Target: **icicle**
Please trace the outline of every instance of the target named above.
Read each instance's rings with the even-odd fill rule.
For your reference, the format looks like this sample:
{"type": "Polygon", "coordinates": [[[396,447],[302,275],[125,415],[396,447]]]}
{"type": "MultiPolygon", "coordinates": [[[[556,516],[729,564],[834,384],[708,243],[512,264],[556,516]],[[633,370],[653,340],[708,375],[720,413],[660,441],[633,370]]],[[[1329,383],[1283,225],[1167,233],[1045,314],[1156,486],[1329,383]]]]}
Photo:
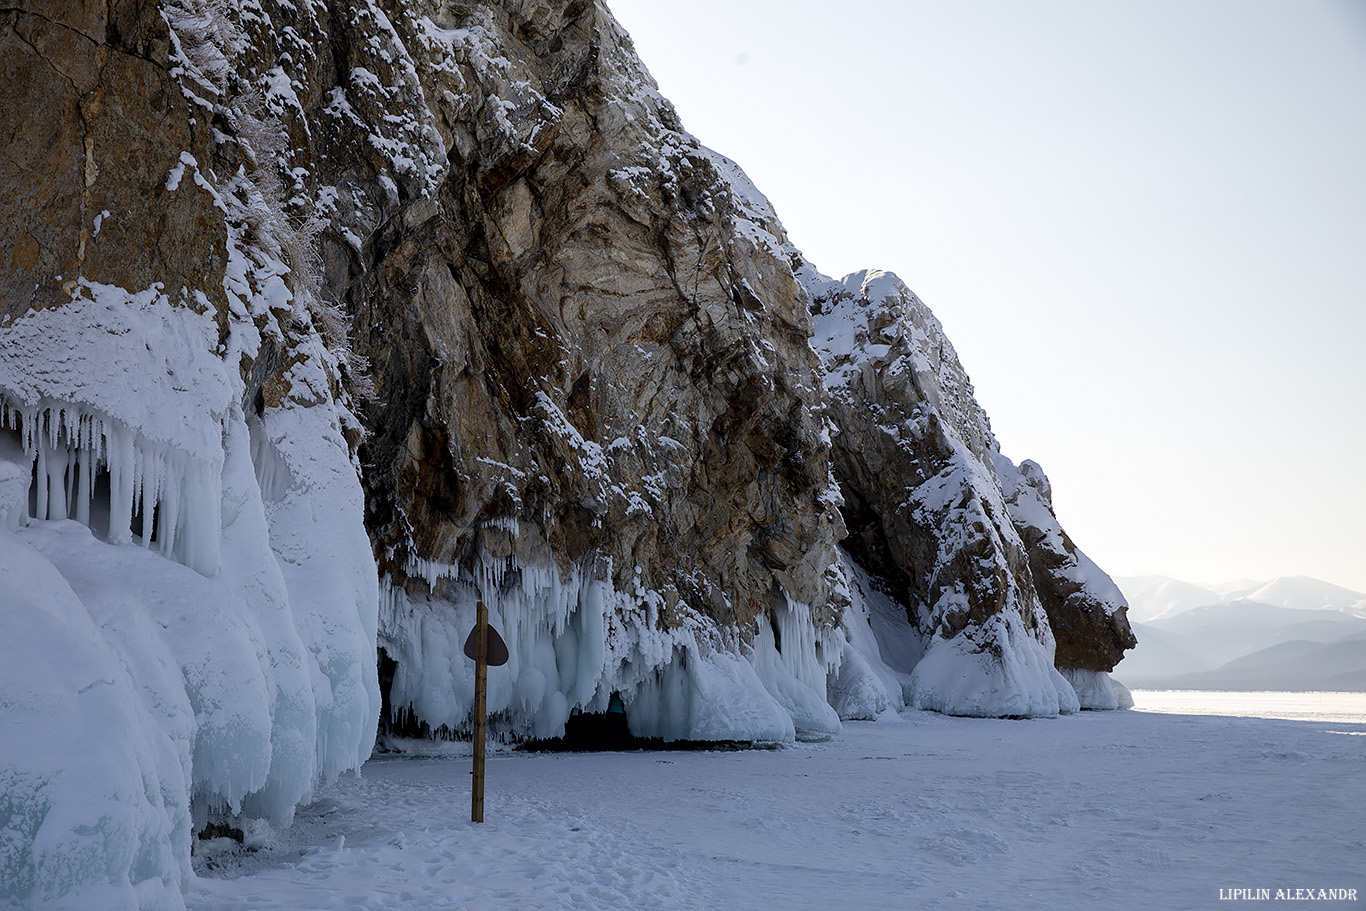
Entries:
{"type": "Polygon", "coordinates": [[[69,518],[67,490],[67,476],[70,470],[71,459],[69,450],[63,448],[54,450],[49,460],[50,518],[61,519],[69,518]]]}
{"type": "Polygon", "coordinates": [[[157,481],[155,464],[149,464],[152,460],[145,457],[142,461],[141,496],[142,529],[141,544],[144,548],[150,548],[154,533],[154,524],[156,504],[156,487],[157,481]]]}
{"type": "MultiPolygon", "coordinates": [[[[75,490],[74,486],[76,479],[76,452],[68,445],[64,450],[66,466],[63,473],[65,504],[61,518],[70,518],[73,504],[74,504],[73,494],[75,490]]],[[[71,437],[68,433],[68,442],[71,437]]]]}
{"type": "Polygon", "coordinates": [[[183,478],[183,469],[172,473],[172,479],[164,486],[159,505],[159,518],[157,532],[160,552],[167,557],[173,557],[175,550],[181,493],[180,484],[176,479],[183,478]]]}
{"type": "MultiPolygon", "coordinates": [[[[139,513],[144,496],[144,492],[146,481],[145,475],[146,463],[143,454],[135,444],[133,451],[133,484],[132,488],[133,494],[130,515],[135,516],[139,513]]],[[[150,536],[148,534],[144,534],[144,539],[150,536]]],[[[130,535],[131,533],[131,517],[130,519],[130,535]]]]}
{"type": "Polygon", "coordinates": [[[107,464],[110,476],[109,525],[109,542],[115,544],[126,543],[131,540],[132,507],[134,502],[133,449],[131,435],[121,427],[112,424],[106,428],[108,448],[107,464]]]}
{"type": "Polygon", "coordinates": [[[211,576],[218,571],[220,560],[222,517],[222,490],[217,473],[209,467],[192,460],[183,459],[178,467],[178,483],[174,485],[176,492],[171,495],[176,497],[176,556],[178,560],[203,575],[211,576]]]}
{"type": "Polygon", "coordinates": [[[46,447],[39,446],[37,454],[37,460],[36,477],[37,483],[34,518],[46,520],[49,516],[49,497],[46,447]]]}
{"type": "Polygon", "coordinates": [[[93,487],[92,470],[90,450],[88,445],[88,436],[84,436],[82,442],[87,444],[80,447],[78,458],[78,468],[80,487],[77,493],[76,506],[76,520],[89,527],[90,521],[90,507],[93,496],[93,487]]]}
{"type": "Polygon", "coordinates": [[[107,541],[118,544],[131,542],[134,516],[142,517],[140,544],[150,549],[154,538],[159,552],[210,576],[218,570],[221,532],[221,480],[217,465],[205,465],[174,448],[147,442],[126,426],[74,407],[45,404],[30,408],[17,406],[0,392],[0,426],[17,429],[21,451],[31,459],[30,495],[17,521],[73,518],[88,526],[103,518],[104,500],[96,504],[96,484],[102,469],[109,473],[107,541]]]}
{"type": "Polygon", "coordinates": [[[58,449],[57,429],[60,423],[52,415],[50,409],[47,413],[47,433],[40,439],[39,446],[40,463],[39,470],[43,476],[40,480],[40,492],[45,495],[38,504],[38,510],[47,519],[66,519],[65,485],[66,455],[64,449],[58,449]]]}

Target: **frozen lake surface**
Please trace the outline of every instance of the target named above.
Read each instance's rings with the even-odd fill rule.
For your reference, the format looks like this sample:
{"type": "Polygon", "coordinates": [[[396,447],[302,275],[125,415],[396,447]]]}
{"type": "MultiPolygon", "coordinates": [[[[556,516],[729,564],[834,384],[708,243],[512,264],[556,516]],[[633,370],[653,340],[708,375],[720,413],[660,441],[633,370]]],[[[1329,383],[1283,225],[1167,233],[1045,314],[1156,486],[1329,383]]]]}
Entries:
{"type": "Polygon", "coordinates": [[[1169,690],[1134,690],[1135,709],[1142,711],[1183,714],[1268,718],[1311,721],[1336,721],[1366,724],[1366,693],[1342,692],[1236,692],[1169,690]]]}
{"type": "Polygon", "coordinates": [[[965,719],[913,712],[878,723],[849,723],[836,739],[772,750],[574,754],[490,753],[485,824],[469,823],[469,758],[382,757],[365,764],[362,778],[342,777],[282,835],[255,833],[262,849],[237,856],[201,849],[187,899],[190,909],[731,909],[899,909],[1216,908],[1222,889],[1356,889],[1357,900],[1327,905],[1360,908],[1366,899],[1366,723],[1277,720],[1128,711],[1028,721],[965,719]]]}

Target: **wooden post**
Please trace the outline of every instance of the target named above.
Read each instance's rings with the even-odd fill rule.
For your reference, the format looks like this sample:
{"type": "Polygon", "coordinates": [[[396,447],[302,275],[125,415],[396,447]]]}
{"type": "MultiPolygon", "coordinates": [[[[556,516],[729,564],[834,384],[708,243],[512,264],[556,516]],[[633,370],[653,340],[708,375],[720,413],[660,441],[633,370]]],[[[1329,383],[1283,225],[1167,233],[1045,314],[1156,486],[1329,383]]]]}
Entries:
{"type": "Polygon", "coordinates": [[[472,822],[482,823],[484,815],[485,748],[486,744],[486,701],[488,654],[488,609],[480,600],[477,604],[477,616],[475,634],[477,643],[473,745],[472,822]]]}

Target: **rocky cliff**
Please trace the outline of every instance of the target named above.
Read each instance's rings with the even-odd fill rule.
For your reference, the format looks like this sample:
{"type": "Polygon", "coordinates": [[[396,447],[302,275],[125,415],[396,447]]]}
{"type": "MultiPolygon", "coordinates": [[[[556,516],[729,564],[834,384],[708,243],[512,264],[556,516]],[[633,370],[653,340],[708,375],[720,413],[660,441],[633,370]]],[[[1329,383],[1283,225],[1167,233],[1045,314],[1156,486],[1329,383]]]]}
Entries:
{"type": "Polygon", "coordinates": [[[95,0],[63,5],[27,0],[0,13],[0,61],[14,100],[0,112],[0,508],[5,605],[21,634],[7,644],[5,725],[29,738],[2,753],[8,826],[0,900],[101,898],[106,907],[177,907],[192,832],[211,818],[267,817],[282,825],[319,780],[364,761],[379,717],[378,646],[390,705],[406,721],[455,732],[468,725],[473,673],[459,653],[477,599],[488,603],[513,655],[489,680],[494,724],[516,736],[555,736],[572,710],[598,711],[619,691],[635,733],[669,738],[786,740],[908,705],[961,714],[1042,715],[1124,703],[1103,675],[1132,643],[1121,595],[1059,528],[1041,470],[1004,459],[958,359],[931,313],[894,275],[864,272],[835,282],[805,260],[742,170],[686,133],[604,5],[584,0],[505,0],[487,3],[95,0]],[[127,748],[107,762],[73,744],[40,761],[43,744],[92,712],[120,720],[106,734],[127,748]],[[76,650],[104,688],[44,669],[43,653],[76,650]]]}
{"type": "Polygon", "coordinates": [[[822,358],[835,426],[834,462],[849,534],[844,544],[854,561],[884,579],[928,642],[908,684],[911,705],[961,714],[1028,715],[1123,705],[1128,695],[1114,689],[1106,674],[1134,642],[1119,589],[1068,538],[1055,519],[1047,480],[1036,463],[1026,461],[1018,468],[1001,453],[986,415],[975,400],[969,378],[935,316],[894,274],[864,271],[834,282],[807,265],[801,273],[811,295],[815,326],[812,343],[822,358]],[[1085,682],[1080,693],[1068,681],[1085,682]]]}

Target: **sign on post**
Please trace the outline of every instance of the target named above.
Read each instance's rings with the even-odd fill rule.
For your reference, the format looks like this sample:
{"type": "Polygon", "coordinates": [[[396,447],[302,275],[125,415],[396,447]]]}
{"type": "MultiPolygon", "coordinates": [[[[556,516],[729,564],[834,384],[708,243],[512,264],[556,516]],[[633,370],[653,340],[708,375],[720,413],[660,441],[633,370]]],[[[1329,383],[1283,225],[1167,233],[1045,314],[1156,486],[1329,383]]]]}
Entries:
{"type": "Polygon", "coordinates": [[[476,677],[474,717],[472,788],[472,822],[483,823],[484,784],[485,770],[487,668],[501,666],[509,660],[509,650],[497,631],[488,623],[488,610],[482,601],[477,601],[476,623],[464,645],[464,654],[476,662],[476,677]]]}

